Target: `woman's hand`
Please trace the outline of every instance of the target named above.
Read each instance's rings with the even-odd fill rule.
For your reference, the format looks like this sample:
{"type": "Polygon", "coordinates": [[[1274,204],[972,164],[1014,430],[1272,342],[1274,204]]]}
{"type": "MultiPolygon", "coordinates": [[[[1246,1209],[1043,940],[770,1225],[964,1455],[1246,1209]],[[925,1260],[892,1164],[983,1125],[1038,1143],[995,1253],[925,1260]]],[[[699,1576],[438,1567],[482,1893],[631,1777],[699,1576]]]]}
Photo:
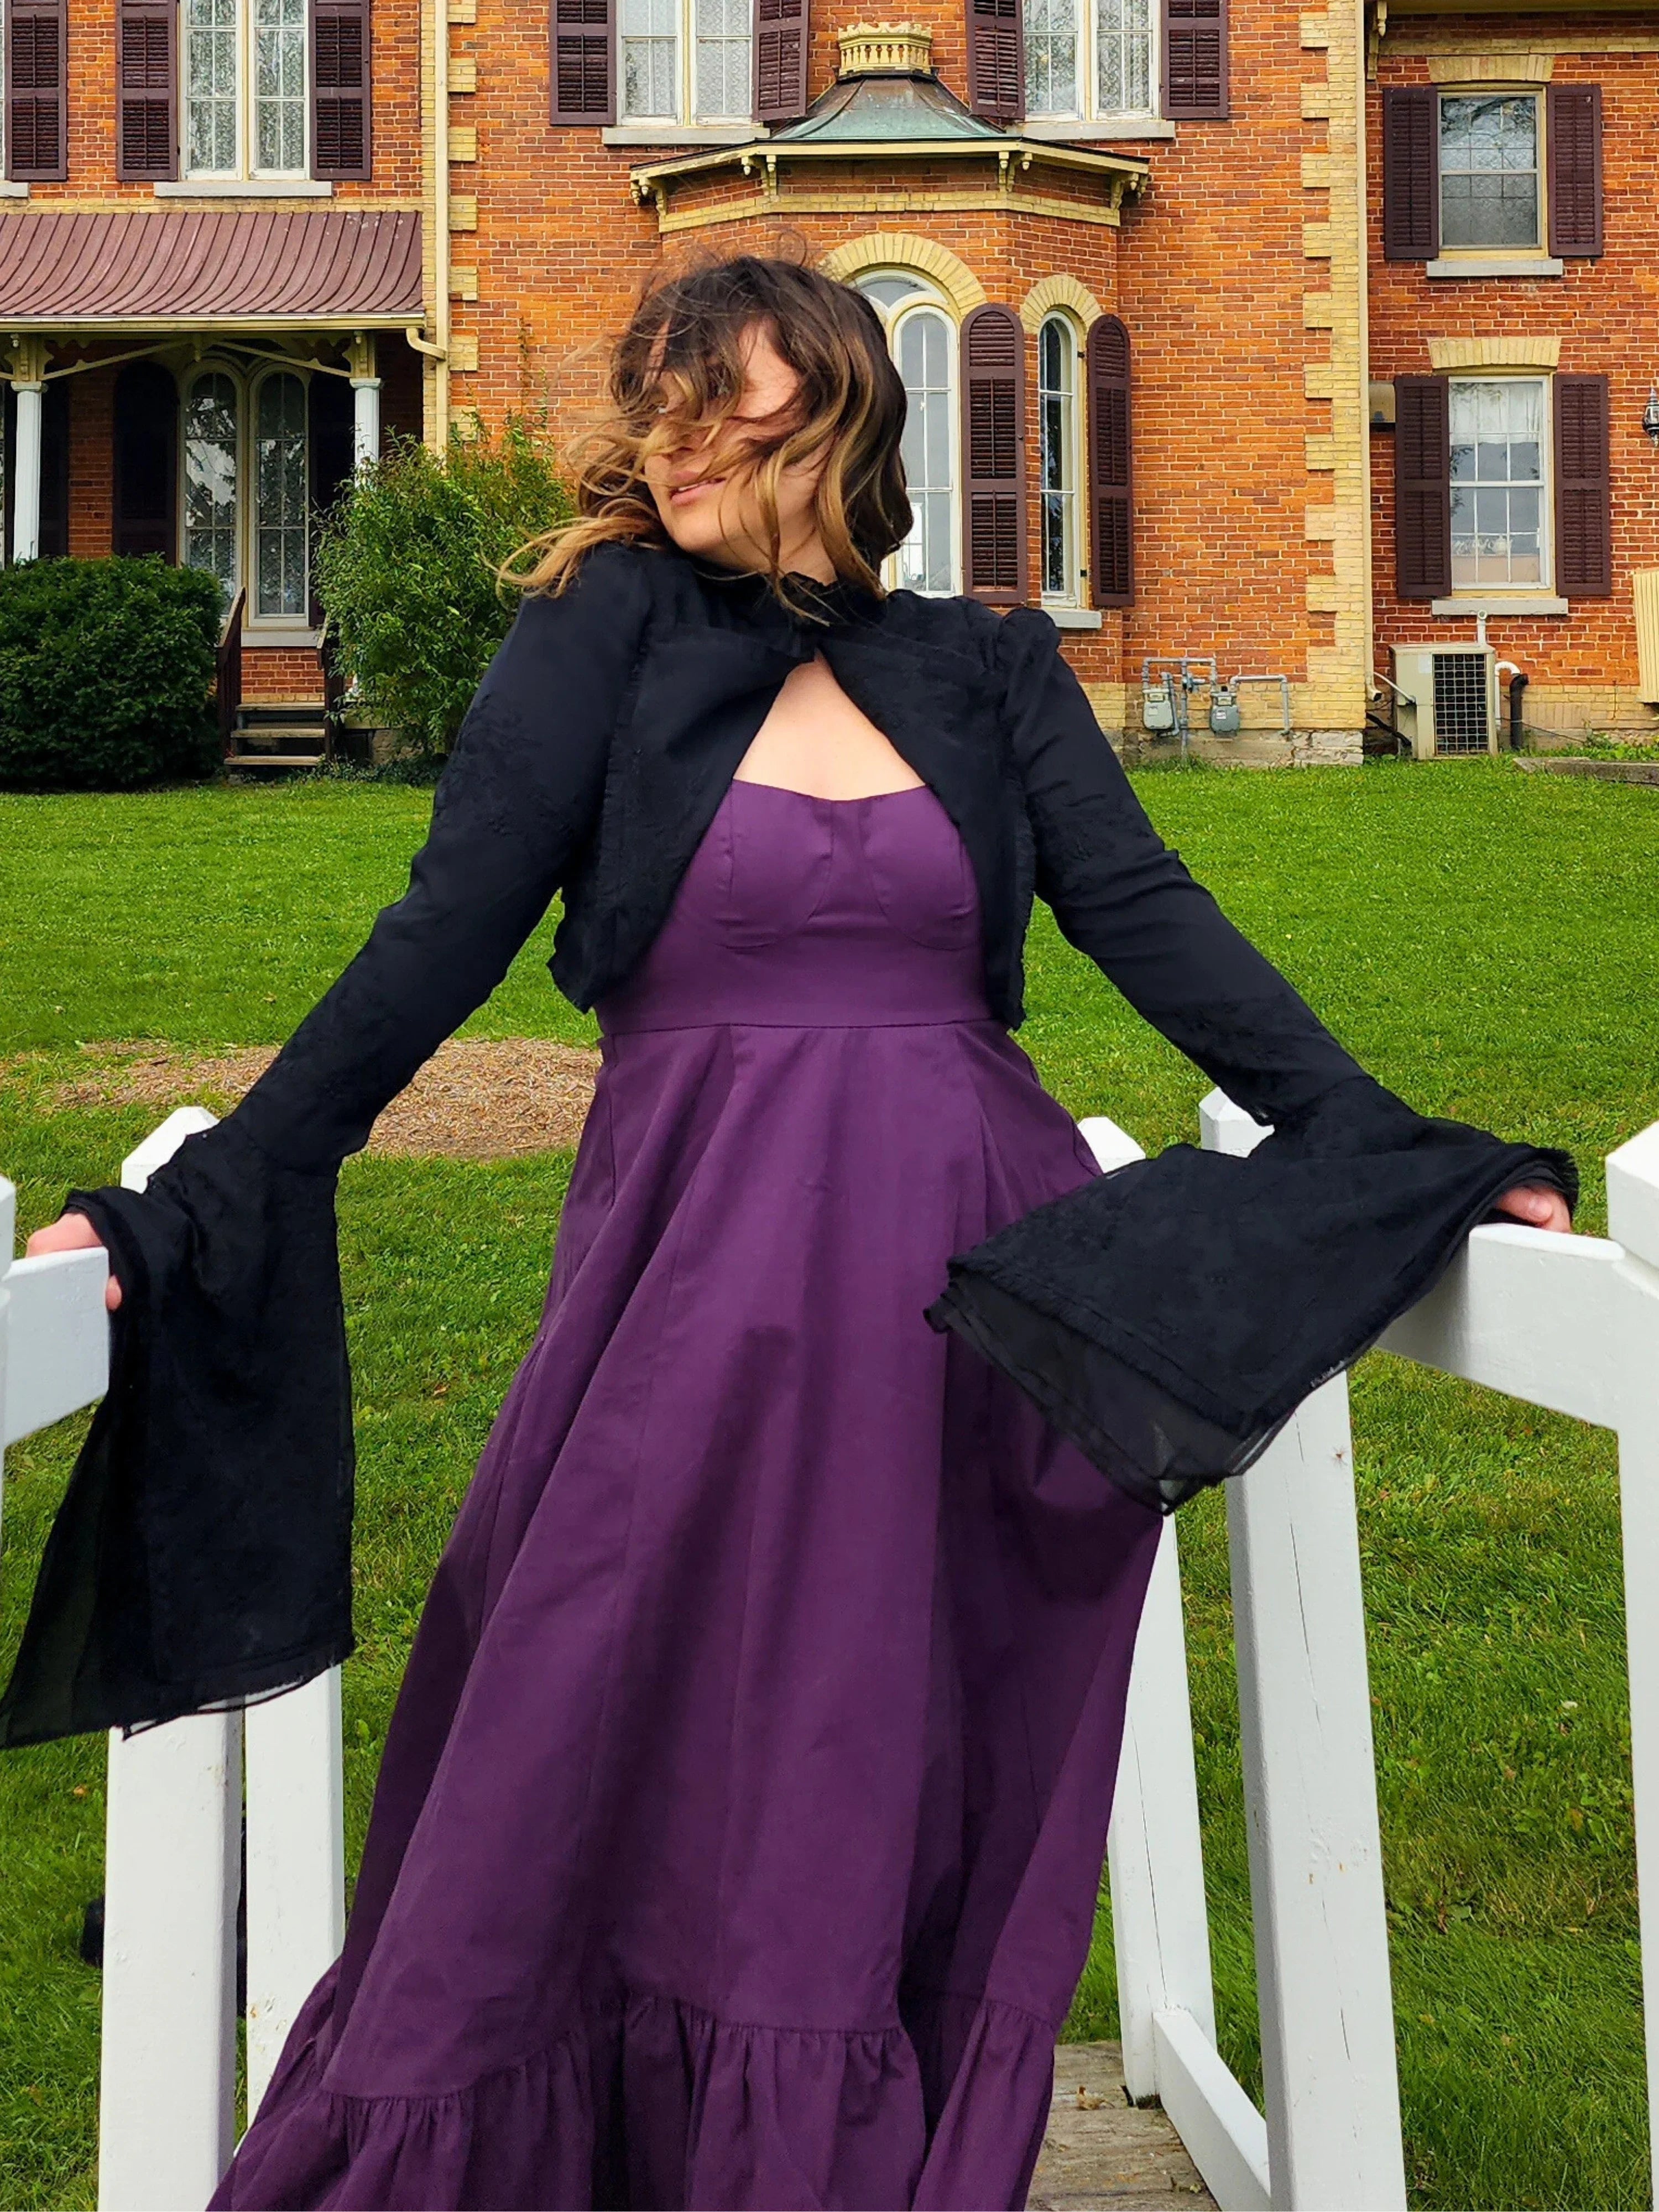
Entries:
{"type": "Polygon", "coordinates": [[[1550,1231],[1571,1232],[1571,1218],[1565,1200],[1557,1189],[1545,1185],[1522,1185],[1510,1189],[1498,1202],[1497,1210],[1528,1225],[1550,1231]]]}
{"type": "MultiPolygon", "coordinates": [[[[105,1249],[90,1220],[83,1214],[68,1212],[51,1225],[33,1233],[27,1241],[25,1255],[31,1258],[58,1252],[105,1249]]],[[[112,1313],[121,1304],[121,1288],[112,1268],[106,1282],[105,1295],[106,1309],[112,1313]]]]}

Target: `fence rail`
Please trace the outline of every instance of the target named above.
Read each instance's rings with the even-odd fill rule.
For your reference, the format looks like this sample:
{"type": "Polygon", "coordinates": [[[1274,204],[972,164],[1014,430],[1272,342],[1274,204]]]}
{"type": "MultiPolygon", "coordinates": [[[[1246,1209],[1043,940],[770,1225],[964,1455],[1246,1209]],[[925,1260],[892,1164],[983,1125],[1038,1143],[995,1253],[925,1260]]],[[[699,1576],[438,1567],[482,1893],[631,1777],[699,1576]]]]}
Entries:
{"type": "MultiPolygon", "coordinates": [[[[1126,2081],[1133,2096],[1160,2098],[1223,2212],[1385,2212],[1405,2204],[1405,2185],[1346,1376],[1312,1395],[1246,1477],[1227,1486],[1227,1510],[1266,2111],[1259,2111],[1218,2056],[1175,1520],[1165,1523],[1138,1641],[1109,1858],[1126,2081]]],[[[234,2148],[238,1898],[246,1893],[247,2087],[257,2104],[303,1997],[338,1951],[344,1925],[339,1673],[243,1713],[206,1715],[110,1741],[99,2201],[106,2212],[161,2212],[206,2200],[234,2148]]],[[[1384,1337],[1388,1350],[1534,1404],[1615,1429],[1619,1441],[1637,1840],[1647,2020],[1659,2023],[1659,1122],[1608,1159],[1609,1239],[1555,1236],[1516,1225],[1479,1228],[1443,1281],[1384,1337]]],[[[14,1193],[0,1179],[0,1438],[12,1442],[95,1400],[108,1381],[101,1253],[13,1261],[14,1193]]],[[[172,1115],[124,1164],[122,1182],[136,1189],[210,1114],[189,1108],[172,1115]]],[[[1265,1134],[1218,1091],[1200,1109],[1205,1147],[1242,1155],[1265,1134]]],[[[1103,1169],[1141,1157],[1135,1142],[1109,1120],[1082,1125],[1103,1169]]],[[[1650,2115],[1659,2112],[1659,2024],[1648,2039],[1650,2115]]]]}

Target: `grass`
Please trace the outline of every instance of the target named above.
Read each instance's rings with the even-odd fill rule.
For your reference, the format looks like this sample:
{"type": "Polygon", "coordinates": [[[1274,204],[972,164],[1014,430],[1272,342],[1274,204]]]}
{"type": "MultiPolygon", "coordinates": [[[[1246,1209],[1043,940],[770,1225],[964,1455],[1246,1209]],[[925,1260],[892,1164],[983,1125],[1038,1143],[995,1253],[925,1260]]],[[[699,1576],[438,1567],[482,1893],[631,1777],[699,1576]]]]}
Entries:
{"type": "MultiPolygon", "coordinates": [[[[1623,2207],[1648,2202],[1614,1458],[1609,1437],[1373,1355],[1354,1376],[1354,1408],[1386,1867],[1413,2203],[1424,2207],[1623,2207]]],[[[1601,1156],[1659,1111],[1650,1036],[1659,986],[1659,804],[1652,793],[1472,763],[1374,765],[1358,774],[1148,775],[1140,789],[1163,829],[1366,1063],[1420,1106],[1577,1149],[1587,1172],[1582,1227],[1601,1225],[1601,1156]]],[[[0,1054],[38,1054],[0,1082],[0,1165],[19,1185],[20,1234],[52,1217],[67,1185],[105,1181],[152,1117],[143,1109],[48,1111],[45,1087],[72,1070],[77,1042],[149,1036],[185,1045],[276,1040],[290,1030],[398,889],[430,803],[427,792],[348,783],[100,799],[0,799],[0,1054]]],[[[362,1473],[357,1656],[345,1681],[349,1852],[356,1858],[380,1742],[428,1575],[500,1397],[535,1328],[568,1161],[557,1157],[497,1164],[357,1159],[343,1176],[341,1234],[356,1364],[362,1473]]],[[[58,2208],[94,2201],[97,1982],[75,1955],[81,1908],[101,1879],[102,1747],[76,1741],[0,1761],[0,2204],[58,2208]]],[[[1222,2040],[1230,2063],[1260,2087],[1222,1510],[1212,1495],[1180,1516],[1222,2040]]],[[[1202,1081],[1037,919],[1024,1043],[1073,1112],[1109,1112],[1150,1147],[1192,1133],[1202,1081]]],[[[0,1646],[12,1648],[40,1543],[84,1425],[70,1422],[9,1455],[0,1646]]],[[[471,1026],[479,1034],[592,1035],[550,990],[538,939],[471,1026]]],[[[1106,1909],[1071,2032],[1111,2034],[1114,2002],[1106,1909]]]]}

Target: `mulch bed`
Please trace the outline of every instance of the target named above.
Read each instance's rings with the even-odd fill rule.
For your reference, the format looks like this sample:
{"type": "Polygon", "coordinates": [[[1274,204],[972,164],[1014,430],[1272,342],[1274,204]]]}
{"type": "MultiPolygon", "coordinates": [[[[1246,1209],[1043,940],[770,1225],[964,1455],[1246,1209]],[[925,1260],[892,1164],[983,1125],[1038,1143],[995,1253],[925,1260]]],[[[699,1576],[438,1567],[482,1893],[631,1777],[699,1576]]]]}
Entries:
{"type": "MultiPolygon", "coordinates": [[[[499,1158],[574,1148],[592,1102],[600,1054],[595,1050],[532,1039],[447,1041],[377,1120],[368,1149],[393,1156],[499,1158]]],[[[275,1058],[274,1047],[242,1047],[206,1054],[143,1042],[83,1043],[87,1073],[47,1088],[45,1101],[56,1109],[149,1104],[164,1111],[194,1103],[222,1114],[234,1105],[275,1058]]]]}

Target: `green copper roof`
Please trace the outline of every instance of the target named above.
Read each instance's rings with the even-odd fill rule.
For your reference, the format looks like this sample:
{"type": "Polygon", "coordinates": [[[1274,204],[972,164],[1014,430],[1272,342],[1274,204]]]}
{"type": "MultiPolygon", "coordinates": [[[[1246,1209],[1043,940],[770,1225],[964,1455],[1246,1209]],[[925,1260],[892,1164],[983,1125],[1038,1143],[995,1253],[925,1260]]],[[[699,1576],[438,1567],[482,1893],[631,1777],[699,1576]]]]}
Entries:
{"type": "Polygon", "coordinates": [[[883,73],[842,78],[818,97],[805,117],[773,131],[768,143],[865,143],[891,142],[1000,140],[1006,135],[1000,127],[974,115],[933,76],[883,73]]]}

